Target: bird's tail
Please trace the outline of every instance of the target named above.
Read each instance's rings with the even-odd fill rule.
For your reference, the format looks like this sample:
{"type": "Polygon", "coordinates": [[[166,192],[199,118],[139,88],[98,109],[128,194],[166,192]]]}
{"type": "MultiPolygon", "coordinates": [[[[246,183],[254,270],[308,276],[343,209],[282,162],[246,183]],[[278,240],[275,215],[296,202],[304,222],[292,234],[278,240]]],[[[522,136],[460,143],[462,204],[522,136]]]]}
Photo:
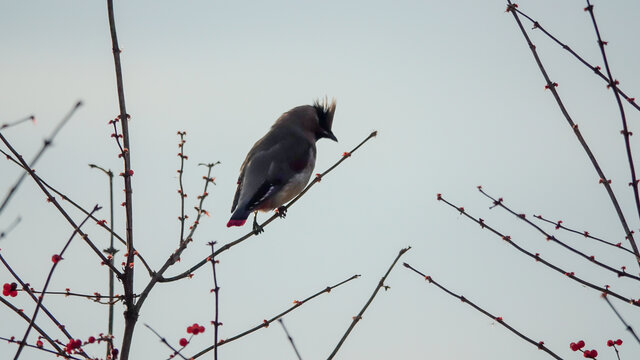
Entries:
{"type": "Polygon", "coordinates": [[[227,222],[227,227],[238,226],[242,226],[246,223],[247,219],[250,214],[248,211],[238,208],[232,215],[231,219],[227,222]]]}

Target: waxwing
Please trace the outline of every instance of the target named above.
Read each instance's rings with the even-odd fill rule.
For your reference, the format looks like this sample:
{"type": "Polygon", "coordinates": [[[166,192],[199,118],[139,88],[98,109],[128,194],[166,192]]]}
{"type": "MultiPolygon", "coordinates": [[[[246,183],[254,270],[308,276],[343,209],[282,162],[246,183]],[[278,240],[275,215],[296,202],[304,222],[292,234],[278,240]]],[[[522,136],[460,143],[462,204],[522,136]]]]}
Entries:
{"type": "MultiPolygon", "coordinates": [[[[330,104],[326,98],[322,102],[317,101],[312,105],[297,106],[281,115],[266,134],[252,146],[241,167],[231,211],[232,215],[226,227],[244,225],[249,215],[253,212],[257,215],[257,211],[268,211],[279,208],[279,215],[284,216],[284,209],[280,207],[300,193],[308,183],[314,169],[316,157],[316,141],[323,137],[338,141],[331,129],[336,106],[335,98],[330,104]]],[[[254,231],[261,231],[254,216],[254,231]]]]}

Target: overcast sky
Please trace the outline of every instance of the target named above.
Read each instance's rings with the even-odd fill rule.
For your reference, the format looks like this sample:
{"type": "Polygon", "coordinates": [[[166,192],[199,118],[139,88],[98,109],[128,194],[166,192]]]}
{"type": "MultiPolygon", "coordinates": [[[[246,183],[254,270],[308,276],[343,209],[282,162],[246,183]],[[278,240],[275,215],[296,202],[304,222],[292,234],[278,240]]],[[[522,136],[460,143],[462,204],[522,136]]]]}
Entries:
{"type": "MultiPolygon", "coordinates": [[[[322,172],[375,129],[380,133],[294,205],[285,220],[276,220],[260,235],[219,256],[221,338],[231,337],[282,311],[303,298],[357,273],[362,277],[295,310],[284,319],[304,359],[326,359],[402,246],[413,246],[402,259],[481,306],[566,359],[583,357],[570,351],[568,343],[582,339],[608,360],[615,357],[606,340],[622,338],[621,357],[627,359],[639,358],[640,349],[597,293],[535,262],[436,199],[438,193],[512,237],[518,244],[600,286],[608,284],[628,297],[640,298],[637,282],[609,275],[551,242],[500,209],[489,210],[490,202],[475,190],[478,184],[520,213],[540,214],[615,242],[624,242],[624,233],[598,177],[554,101],[504,1],[137,1],[115,1],[131,135],[136,247],[156,269],[178,245],[178,130],[187,131],[185,181],[187,208],[193,210],[205,170],[197,163],[220,161],[205,209],[210,211],[182,259],[169,274],[179,273],[207,255],[207,242],[227,243],[245,234],[250,227],[226,229],[239,168],[249,148],[283,112],[326,95],[338,99],[333,129],[340,142],[319,141],[316,172],[322,172]]],[[[121,166],[107,121],[119,114],[105,1],[58,1],[0,2],[0,125],[34,113],[38,122],[1,131],[28,160],[34,156],[41,143],[78,99],[84,103],[37,165],[38,174],[85,207],[105,206],[99,217],[108,218],[107,177],[86,165],[92,162],[120,173],[121,166]]],[[[391,287],[376,298],[339,353],[340,359],[545,359],[549,357],[488,318],[436,288],[398,264],[385,283],[391,287]]],[[[604,82],[538,31],[529,32],[567,107],[610,179],[633,230],[640,226],[633,202],[617,107],[604,82]]],[[[21,215],[23,222],[0,243],[1,252],[25,281],[40,289],[49,268],[51,255],[60,251],[72,230],[31,181],[26,180],[0,218],[0,232],[21,215]]],[[[171,353],[142,323],[150,325],[175,345],[193,322],[206,324],[213,319],[212,270],[205,266],[190,280],[158,285],[143,308],[134,338],[133,359],[165,359],[171,353]]],[[[615,78],[629,95],[640,98],[640,70],[637,66],[640,2],[627,0],[613,2],[595,1],[595,9],[615,78]]],[[[595,65],[603,65],[584,1],[522,0],[519,7],[595,65]]],[[[83,242],[75,240],[57,271],[50,289],[107,294],[107,271],[83,242]]],[[[106,332],[106,307],[81,299],[46,297],[46,304],[77,338],[106,332]]],[[[221,359],[295,359],[281,327],[275,325],[220,348],[221,359]]],[[[564,241],[613,266],[638,273],[633,257],[544,225],[564,241]]],[[[27,324],[7,309],[0,310],[0,337],[21,337],[27,324]]],[[[8,161],[0,163],[0,194],[9,189],[21,172],[8,161]]],[[[212,326],[185,349],[186,356],[211,344],[212,326]]],[[[640,316],[635,308],[617,300],[616,307],[639,330],[640,316]]],[[[107,247],[108,234],[92,224],[85,228],[101,249],[107,247]]],[[[639,112],[626,105],[630,130],[638,133],[639,112]]],[[[30,314],[34,306],[23,293],[10,300],[30,314]]],[[[124,234],[123,208],[117,207],[116,229],[124,234]]],[[[142,290],[148,277],[140,266],[135,289],[142,290]]],[[[50,358],[27,348],[23,359],[50,358]]],[[[1,354],[12,354],[16,345],[0,343],[1,354]]],[[[122,185],[118,178],[115,204],[123,202],[122,185]]],[[[6,269],[1,268],[0,283],[13,281],[6,269]]],[[[118,306],[116,328],[120,329],[122,306],[118,306]]],[[[631,140],[635,155],[640,145],[634,135],[631,140]]],[[[51,327],[41,313],[38,323],[51,327]]],[[[84,216],[70,209],[76,222],[84,216]]],[[[102,349],[86,347],[103,357],[102,349]]]]}

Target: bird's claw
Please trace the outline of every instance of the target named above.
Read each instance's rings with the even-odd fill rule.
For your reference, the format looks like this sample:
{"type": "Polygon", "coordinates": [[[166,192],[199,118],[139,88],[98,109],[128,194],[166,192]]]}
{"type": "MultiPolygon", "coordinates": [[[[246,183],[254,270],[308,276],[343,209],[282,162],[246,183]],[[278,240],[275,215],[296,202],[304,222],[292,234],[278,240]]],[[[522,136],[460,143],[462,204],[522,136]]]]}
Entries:
{"type": "Polygon", "coordinates": [[[277,215],[281,218],[285,218],[286,216],[287,209],[286,206],[281,206],[276,209],[276,211],[277,215]]]}
{"type": "Polygon", "coordinates": [[[257,222],[254,222],[253,225],[253,231],[254,235],[258,235],[264,231],[263,227],[257,224],[257,222]]]}

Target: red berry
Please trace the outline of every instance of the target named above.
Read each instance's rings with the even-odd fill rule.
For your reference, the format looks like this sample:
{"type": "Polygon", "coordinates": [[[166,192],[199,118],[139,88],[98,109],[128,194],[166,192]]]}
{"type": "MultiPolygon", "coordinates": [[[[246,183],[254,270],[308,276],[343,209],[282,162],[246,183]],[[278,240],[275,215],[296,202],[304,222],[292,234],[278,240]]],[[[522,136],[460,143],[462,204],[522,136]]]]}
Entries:
{"type": "Polygon", "coordinates": [[[181,347],[185,347],[188,343],[188,342],[186,338],[181,338],[179,341],[179,343],[181,347]]]}
{"type": "Polygon", "coordinates": [[[577,344],[575,342],[571,342],[573,343],[570,343],[570,349],[575,352],[576,351],[579,349],[577,344]]]}
{"type": "Polygon", "coordinates": [[[615,344],[619,346],[622,345],[623,341],[621,339],[617,339],[615,342],[615,344]]]}
{"type": "Polygon", "coordinates": [[[54,254],[51,258],[52,262],[55,264],[56,264],[63,258],[59,255],[57,254],[54,254]]]}
{"type": "Polygon", "coordinates": [[[88,343],[94,343],[96,339],[95,338],[94,336],[90,336],[88,339],[88,343]]]}
{"type": "Polygon", "coordinates": [[[610,347],[614,345],[614,341],[612,340],[608,340],[607,342],[607,346],[610,347]]]}
{"type": "Polygon", "coordinates": [[[38,348],[42,348],[43,346],[43,345],[42,341],[38,340],[36,343],[36,345],[38,348]]]}
{"type": "Polygon", "coordinates": [[[582,340],[581,340],[577,343],[578,349],[584,348],[583,347],[585,346],[585,342],[582,340]]]}

